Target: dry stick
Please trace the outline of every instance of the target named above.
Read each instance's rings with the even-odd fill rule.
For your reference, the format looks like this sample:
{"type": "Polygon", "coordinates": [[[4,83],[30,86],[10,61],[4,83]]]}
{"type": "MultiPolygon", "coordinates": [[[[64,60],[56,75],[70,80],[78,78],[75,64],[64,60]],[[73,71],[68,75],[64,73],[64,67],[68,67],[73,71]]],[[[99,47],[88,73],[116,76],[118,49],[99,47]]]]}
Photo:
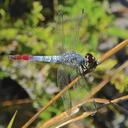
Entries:
{"type": "MultiPolygon", "coordinates": [[[[59,128],[64,126],[70,123],[72,123],[80,120],[84,118],[90,116],[88,115],[93,115],[94,113],[94,111],[90,112],[92,111],[88,112],[85,112],[79,116],[76,117],[71,119],[72,120],[69,120],[60,125],[54,128],[59,128]]],[[[96,114],[96,109],[95,112],[96,114]]]]}
{"type": "Polygon", "coordinates": [[[13,105],[17,105],[26,104],[32,103],[36,100],[24,99],[20,99],[16,100],[10,100],[4,101],[0,104],[4,107],[11,106],[13,105]]]}
{"type": "MultiPolygon", "coordinates": [[[[64,112],[60,114],[59,115],[54,117],[39,127],[40,128],[47,128],[52,125],[53,125],[57,122],[60,122],[60,118],[62,121],[65,117],[66,118],[70,117],[68,113],[66,112],[64,112]]],[[[92,98],[87,100],[86,101],[85,99],[84,104],[87,103],[96,101],[94,102],[98,103],[102,103],[106,104],[110,102],[110,100],[101,98],[92,98]]],[[[72,108],[71,107],[71,111],[76,110],[77,107],[79,106],[79,107],[83,105],[80,104],[76,106],[72,108]]]]}
{"type": "MultiPolygon", "coordinates": [[[[111,76],[110,74],[109,78],[105,79],[99,84],[96,86],[95,85],[91,92],[87,95],[86,96],[82,101],[73,107],[71,109],[71,113],[75,111],[75,110],[79,108],[87,102],[89,98],[93,97],[96,93],[100,90],[112,79],[113,79],[115,73],[116,75],[118,73],[126,67],[128,66],[128,61],[127,61],[123,64],[117,69],[113,71],[112,70],[111,76]]],[[[63,120],[69,116],[67,112],[64,112],[60,114],[59,115],[54,117],[43,124],[40,126],[43,126],[39,128],[46,128],[54,124],[60,120],[60,119],[63,120]]],[[[76,114],[75,112],[74,114],[76,114]]]]}
{"type": "MultiPolygon", "coordinates": [[[[42,108],[27,122],[25,122],[27,123],[23,125],[22,128],[26,128],[33,122],[37,119],[41,112],[43,112],[45,110],[51,105],[64,94],[67,90],[71,88],[74,84],[75,83],[82,77],[79,76],[77,77],[70,83],[61,91],[53,98],[42,108]]],[[[120,50],[127,45],[128,45],[128,39],[124,41],[117,45],[117,46],[110,50],[106,53],[99,59],[99,63],[101,63],[105,60],[107,59],[114,54],[120,50]]]]}
{"type": "Polygon", "coordinates": [[[117,98],[113,100],[108,100],[104,106],[102,107],[97,108],[97,110],[94,110],[89,112],[85,112],[81,114],[81,115],[71,119],[72,120],[69,120],[58,126],[55,128],[59,128],[68,124],[71,123],[78,121],[87,117],[96,113],[98,109],[99,110],[103,108],[103,107],[108,105],[112,103],[117,103],[123,100],[127,100],[128,99],[128,95],[124,96],[123,96],[119,98],[117,98]]]}
{"type": "MultiPolygon", "coordinates": [[[[91,92],[91,93],[88,94],[83,101],[76,105],[72,108],[71,109],[71,113],[75,114],[77,113],[73,113],[74,111],[80,108],[80,106],[81,106],[87,102],[89,98],[90,98],[94,95],[106,85],[109,81],[109,79],[107,79],[103,80],[98,86],[95,86],[91,92]],[[90,95],[91,94],[93,95],[90,95]]],[[[59,121],[61,120],[59,119],[63,120],[64,120],[64,119],[69,117],[69,114],[66,112],[64,112],[60,114],[59,115],[54,117],[43,124],[42,124],[40,128],[47,128],[52,125],[58,122],[59,121]]]]}
{"type": "MultiPolygon", "coordinates": [[[[39,126],[41,127],[38,128],[47,128],[59,122],[61,121],[59,120],[63,120],[68,118],[69,117],[69,113],[68,115],[67,111],[64,112],[54,117],[43,124],[39,126]]],[[[96,98],[92,98],[90,99],[85,100],[83,104],[90,102],[94,102],[94,101],[98,103],[107,103],[110,101],[106,99],[96,98]]],[[[81,105],[82,107],[82,103],[79,104],[71,108],[71,113],[77,109],[80,108],[81,105]]],[[[75,112],[74,114],[76,114],[75,112]]]]}
{"type": "Polygon", "coordinates": [[[107,59],[114,54],[123,48],[128,45],[128,39],[127,39],[123,41],[113,48],[104,54],[103,54],[99,60],[100,64],[101,63],[105,60],[107,59]]]}

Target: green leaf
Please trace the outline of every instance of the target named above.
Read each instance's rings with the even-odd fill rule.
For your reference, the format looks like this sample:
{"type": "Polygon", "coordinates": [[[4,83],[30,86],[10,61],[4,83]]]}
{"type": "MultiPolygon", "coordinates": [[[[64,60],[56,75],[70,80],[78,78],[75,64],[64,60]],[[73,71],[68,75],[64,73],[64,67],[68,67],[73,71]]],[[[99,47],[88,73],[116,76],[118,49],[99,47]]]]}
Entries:
{"type": "Polygon", "coordinates": [[[7,128],[12,128],[12,126],[14,122],[15,118],[17,114],[17,111],[16,111],[13,116],[8,125],[7,128]]]}

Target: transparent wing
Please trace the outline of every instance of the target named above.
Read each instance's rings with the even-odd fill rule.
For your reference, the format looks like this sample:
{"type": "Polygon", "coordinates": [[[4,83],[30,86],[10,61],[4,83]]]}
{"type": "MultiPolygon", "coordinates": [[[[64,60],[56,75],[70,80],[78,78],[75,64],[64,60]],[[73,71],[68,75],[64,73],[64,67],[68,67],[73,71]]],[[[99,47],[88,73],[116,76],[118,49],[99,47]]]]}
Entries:
{"type": "Polygon", "coordinates": [[[74,106],[82,101],[88,92],[88,87],[87,89],[88,86],[84,78],[82,78],[78,81],[76,81],[78,82],[74,85],[72,91],[71,89],[72,102],[72,106],[74,106]]]}
{"type": "MultiPolygon", "coordinates": [[[[62,97],[64,105],[64,109],[67,110],[69,110],[69,115],[71,111],[70,112],[71,107],[72,107],[80,102],[87,92],[86,86],[87,87],[85,80],[86,79],[81,79],[81,80],[76,82],[74,86],[65,93],[64,94],[62,97]]],[[[77,76],[78,76],[78,74],[76,70],[77,69],[70,68],[72,67],[63,66],[59,66],[57,73],[57,83],[60,90],[64,88],[67,85],[77,76]]]]}
{"type": "Polygon", "coordinates": [[[61,11],[58,11],[56,17],[55,15],[56,26],[55,30],[56,34],[56,41],[58,45],[57,48],[59,51],[59,53],[64,53],[66,50],[65,40],[64,27],[64,16],[63,11],[59,10],[61,11]]]}
{"type": "Polygon", "coordinates": [[[79,51],[83,50],[84,48],[82,43],[80,43],[80,31],[81,23],[82,23],[85,16],[85,12],[83,11],[80,12],[77,16],[65,15],[64,14],[62,10],[60,10],[60,12],[59,10],[55,19],[56,21],[56,34],[57,32],[56,37],[58,43],[59,41],[59,45],[58,45],[61,52],[62,53],[66,51],[77,51],[79,48],[79,51]]]}
{"type": "MultiPolygon", "coordinates": [[[[60,45],[59,50],[61,54],[65,53],[66,51],[65,35],[64,32],[64,16],[62,11],[59,11],[57,17],[57,34],[58,32],[57,36],[58,40],[60,43],[60,45]]],[[[71,77],[69,72],[69,68],[63,65],[62,65],[58,67],[57,74],[57,84],[60,90],[60,91],[67,85],[71,82],[71,77]]],[[[70,92],[71,91],[67,91],[62,97],[63,102],[64,106],[64,107],[65,110],[69,110],[71,108],[72,104],[72,102],[70,92]]]]}
{"type": "Polygon", "coordinates": [[[80,36],[80,28],[82,21],[84,18],[84,13],[83,11],[76,16],[64,15],[63,11],[59,10],[61,11],[58,11],[56,18],[56,21],[57,25],[56,23],[57,27],[56,25],[57,40],[58,40],[60,44],[59,47],[60,45],[59,49],[61,50],[61,54],[62,53],[69,50],[71,51],[75,51],[79,49],[77,48],[81,45],[79,44],[80,42],[79,38],[80,36]]]}
{"type": "MultiPolygon", "coordinates": [[[[89,77],[94,77],[90,75],[92,74],[87,74],[86,76],[82,76],[80,80],[78,81],[77,86],[74,92],[73,91],[73,96],[74,94],[75,98],[72,96],[75,100],[74,105],[78,104],[78,103],[82,102],[91,98],[93,98],[92,91],[91,91],[93,88],[92,84],[93,86],[93,80],[90,79],[94,79],[89,77]],[[77,98],[76,96],[77,94],[77,98]]],[[[97,109],[97,105],[95,101],[91,102],[90,103],[88,102],[82,106],[82,110],[85,111],[95,110],[97,109]]]]}
{"type": "MultiPolygon", "coordinates": [[[[58,35],[61,48],[60,47],[61,53],[66,52],[66,49],[69,48],[70,48],[70,51],[76,51],[78,47],[77,46],[79,38],[79,29],[81,21],[83,17],[83,14],[79,15],[77,19],[66,20],[64,17],[63,13],[61,11],[58,16],[58,35]],[[70,29],[70,33],[64,32],[66,31],[65,26],[67,29],[67,30],[71,27],[73,28],[71,29],[70,29]],[[72,22],[70,21],[75,20],[72,22]],[[68,26],[69,28],[67,28],[68,26]],[[70,42],[70,46],[69,44],[70,42]]],[[[86,86],[87,87],[86,83],[84,79],[82,79],[76,83],[72,88],[65,93],[62,97],[64,104],[64,106],[65,110],[69,110],[71,107],[75,105],[84,97],[87,92],[86,86]]],[[[77,69],[73,69],[70,67],[64,66],[60,66],[58,67],[57,76],[57,84],[61,91],[61,89],[62,89],[72,81],[78,74],[77,69]]]]}
{"type": "MultiPolygon", "coordinates": [[[[64,88],[65,86],[69,84],[71,80],[70,75],[66,67],[60,66],[59,67],[57,71],[57,84],[60,90],[64,88]]],[[[62,97],[64,105],[64,109],[66,110],[70,109],[72,105],[71,96],[69,91],[67,91],[62,97]]]]}
{"type": "Polygon", "coordinates": [[[81,24],[85,16],[84,17],[84,12],[80,12],[77,16],[70,16],[72,15],[63,16],[63,20],[61,21],[64,21],[60,23],[62,23],[62,27],[60,28],[64,28],[60,30],[63,30],[63,35],[65,35],[64,41],[65,40],[63,44],[64,48],[71,51],[77,51],[79,48],[79,51],[83,50],[83,46],[82,48],[83,44],[81,43],[80,42],[80,32],[81,24]]]}
{"type": "Polygon", "coordinates": [[[75,51],[77,51],[79,46],[80,46],[80,32],[81,24],[85,16],[85,13],[83,8],[79,14],[78,13],[76,17],[72,18],[73,20],[74,21],[70,23],[73,25],[73,30],[72,28],[73,33],[72,31],[72,37],[71,35],[72,39],[71,40],[74,45],[72,46],[74,46],[73,49],[75,51]]]}

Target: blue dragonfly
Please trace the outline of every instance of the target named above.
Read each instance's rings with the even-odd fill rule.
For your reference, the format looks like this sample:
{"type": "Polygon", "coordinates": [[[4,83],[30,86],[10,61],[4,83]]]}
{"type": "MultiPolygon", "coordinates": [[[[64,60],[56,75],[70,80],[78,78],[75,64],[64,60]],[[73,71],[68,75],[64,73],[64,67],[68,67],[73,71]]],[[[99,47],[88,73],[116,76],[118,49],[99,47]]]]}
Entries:
{"type": "MultiPolygon", "coordinates": [[[[63,89],[72,79],[78,75],[84,76],[88,73],[95,69],[98,64],[98,62],[94,56],[90,53],[88,53],[84,56],[81,55],[77,50],[73,50],[73,49],[69,51],[65,49],[65,39],[62,39],[61,46],[62,46],[61,48],[62,52],[58,55],[50,56],[41,56],[23,55],[9,55],[9,59],[14,60],[22,60],[39,62],[55,63],[60,64],[58,68],[57,75],[57,83],[60,89],[63,89]]],[[[69,91],[67,91],[63,97],[64,106],[66,110],[72,107],[73,105],[72,97],[69,91]]],[[[79,19],[77,23],[76,21],[76,30],[77,28],[76,32],[75,37],[72,38],[74,47],[76,45],[74,44],[78,42],[79,31],[79,27],[82,17],[80,17],[80,21],[79,19]]],[[[60,23],[59,27],[60,27],[59,31],[60,35],[60,37],[64,37],[63,19],[63,15],[61,13],[60,16],[61,17],[59,21],[60,23]]],[[[80,85],[85,83],[85,80],[82,79],[81,82],[76,83],[75,87],[73,88],[73,92],[77,92],[77,97],[79,97],[80,93],[81,92],[75,91],[81,86],[83,85],[80,85]]],[[[83,91],[83,88],[82,89],[83,91]]]]}

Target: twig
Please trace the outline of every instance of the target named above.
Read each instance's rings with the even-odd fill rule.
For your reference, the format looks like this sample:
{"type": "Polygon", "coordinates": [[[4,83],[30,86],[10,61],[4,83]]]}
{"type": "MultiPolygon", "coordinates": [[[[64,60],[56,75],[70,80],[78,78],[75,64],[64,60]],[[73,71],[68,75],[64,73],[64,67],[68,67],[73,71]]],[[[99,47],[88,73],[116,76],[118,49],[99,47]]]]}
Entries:
{"type": "MultiPolygon", "coordinates": [[[[68,124],[71,123],[78,121],[89,116],[90,115],[94,115],[92,114],[96,113],[96,110],[94,111],[90,112],[92,111],[88,112],[85,112],[81,114],[81,115],[71,119],[72,120],[69,120],[58,126],[55,128],[59,128],[68,124]]],[[[43,128],[44,128],[44,127],[43,126],[43,128]]]]}
{"type": "MultiPolygon", "coordinates": [[[[72,115],[75,114],[76,114],[75,111],[76,110],[78,109],[83,105],[89,101],[88,99],[92,97],[94,95],[106,85],[109,81],[108,79],[104,80],[99,84],[99,85],[92,89],[94,90],[90,91],[92,92],[88,94],[84,99],[85,100],[81,100],[83,101],[78,104],[72,107],[71,110],[70,109],[72,115]],[[93,95],[90,95],[91,94],[93,95]]],[[[68,112],[68,109],[67,111],[62,113],[57,116],[54,117],[43,124],[42,124],[40,128],[49,128],[47,127],[51,126],[61,120],[65,120],[64,119],[69,117],[70,116],[68,112]]]]}
{"type": "MultiPolygon", "coordinates": [[[[89,112],[85,112],[83,113],[79,116],[75,117],[71,119],[56,127],[57,128],[59,128],[68,124],[71,123],[78,121],[87,117],[96,113],[97,111],[98,110],[99,110],[108,105],[112,103],[117,103],[123,100],[127,100],[128,99],[128,95],[124,96],[121,96],[123,97],[117,98],[116,99],[109,101],[111,100],[107,100],[107,103],[104,103],[106,104],[101,107],[97,108],[97,110],[94,110],[89,112]]],[[[44,128],[43,126],[42,128],[44,128]]],[[[95,100],[96,100],[96,99],[95,98],[95,100]]],[[[105,100],[106,100],[106,99],[105,98],[105,100]]]]}
{"type": "MultiPolygon", "coordinates": [[[[27,120],[29,121],[25,123],[22,127],[22,128],[26,128],[33,122],[37,119],[41,112],[43,112],[45,110],[51,105],[58,99],[69,89],[82,77],[79,76],[77,77],[70,83],[66,86],[65,87],[62,91],[61,91],[53,98],[42,108],[29,120],[27,120]]],[[[117,52],[123,48],[127,45],[128,45],[128,39],[124,41],[119,44],[112,49],[108,51],[108,52],[101,56],[101,58],[99,60],[100,64],[101,63],[117,52]]]]}
{"type": "Polygon", "coordinates": [[[34,102],[34,100],[28,99],[19,99],[15,100],[10,100],[4,101],[0,104],[5,107],[8,106],[16,105],[27,104],[34,102]]]}
{"type": "MultiPolygon", "coordinates": [[[[62,113],[57,116],[54,117],[43,124],[39,126],[41,127],[38,128],[47,128],[57,123],[58,121],[59,123],[61,119],[62,120],[69,118],[71,116],[66,112],[68,111],[66,111],[62,113]]],[[[95,102],[94,101],[97,103],[102,103],[106,104],[110,102],[110,100],[99,98],[90,98],[92,99],[85,100],[83,104],[79,104],[75,106],[72,108],[71,109],[71,113],[84,104],[91,102],[95,102]]],[[[76,114],[75,112],[74,114],[76,114]]]]}
{"type": "Polygon", "coordinates": [[[110,57],[117,52],[123,48],[128,45],[128,39],[127,39],[123,41],[113,48],[104,54],[103,54],[99,60],[100,64],[101,63],[110,57]]]}

